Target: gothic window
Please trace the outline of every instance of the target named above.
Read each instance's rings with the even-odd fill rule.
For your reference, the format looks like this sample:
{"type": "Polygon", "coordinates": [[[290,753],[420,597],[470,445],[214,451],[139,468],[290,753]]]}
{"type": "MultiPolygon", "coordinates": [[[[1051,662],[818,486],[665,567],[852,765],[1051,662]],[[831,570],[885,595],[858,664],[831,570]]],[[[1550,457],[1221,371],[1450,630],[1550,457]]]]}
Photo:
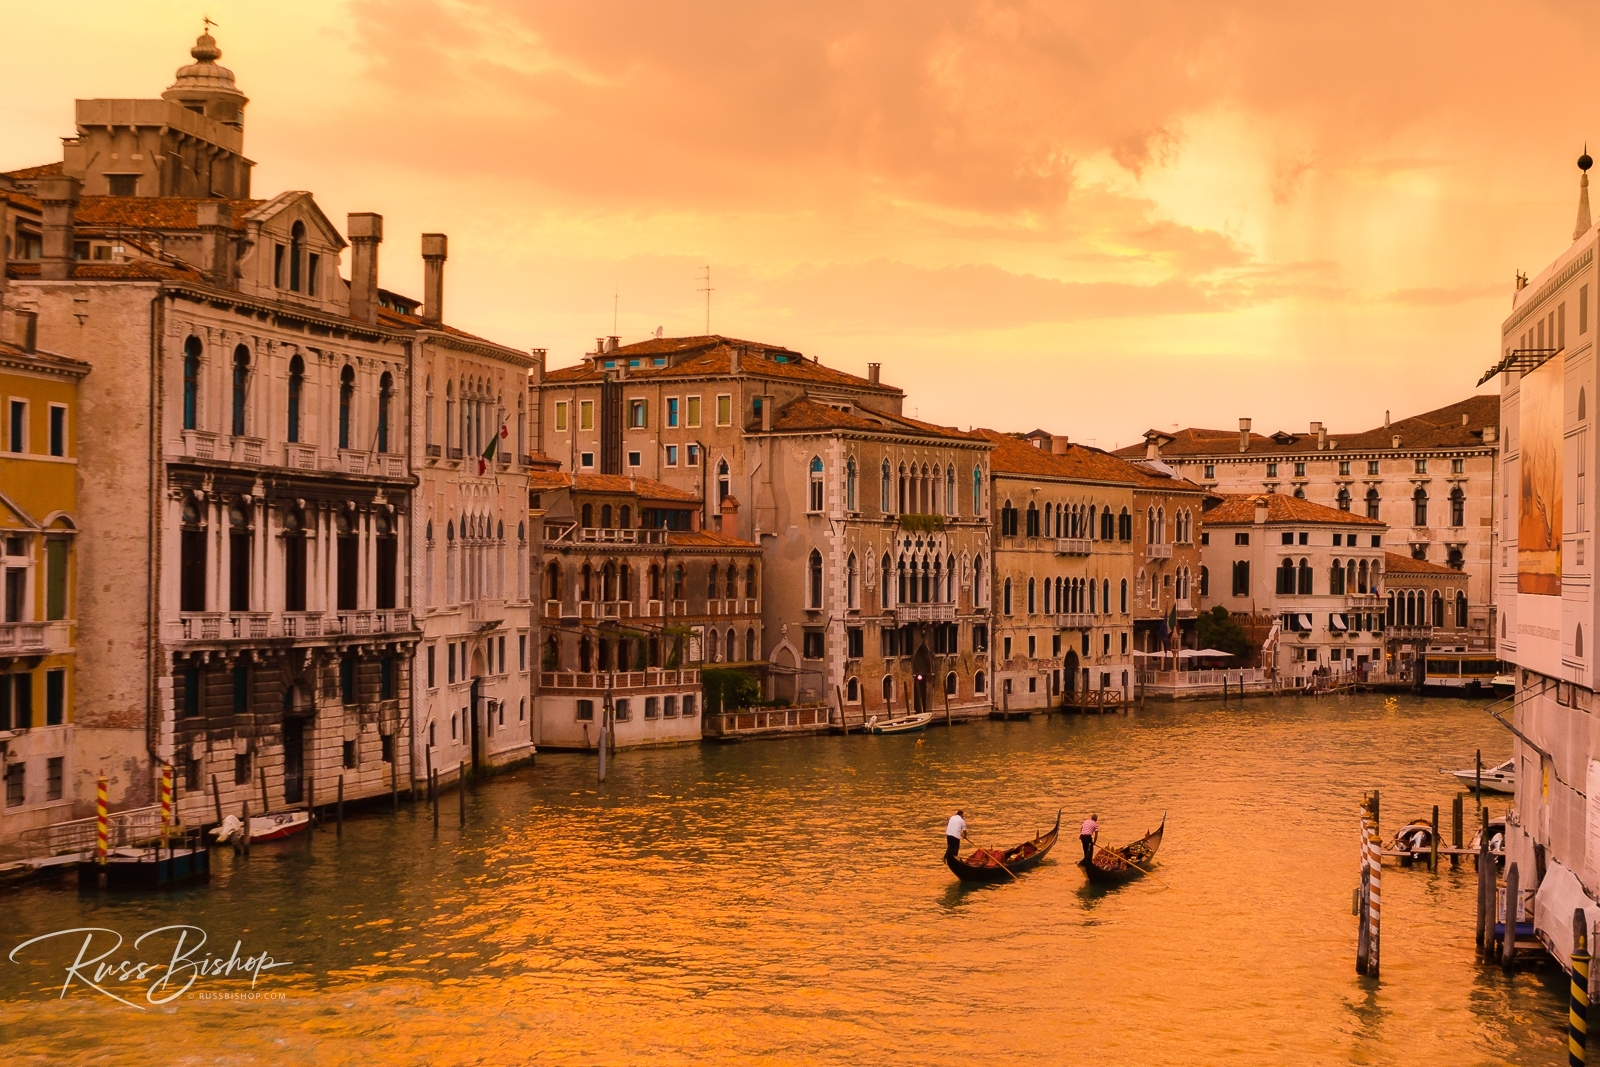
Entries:
{"type": "Polygon", "coordinates": [[[197,429],[201,343],[197,337],[190,336],[185,343],[185,357],[183,367],[183,428],[187,430],[197,429]]]}
{"type": "Polygon", "coordinates": [[[847,571],[846,608],[855,609],[859,607],[857,590],[858,586],[857,558],[853,552],[847,559],[847,571]]]}
{"type": "Polygon", "coordinates": [[[1455,597],[1455,624],[1457,628],[1466,628],[1468,624],[1468,602],[1464,590],[1457,590],[1455,597]]]}
{"type": "Polygon", "coordinates": [[[1301,558],[1297,568],[1297,594],[1302,595],[1313,595],[1313,572],[1307,559],[1301,558]]]}
{"type": "Polygon", "coordinates": [[[819,514],[823,509],[823,464],[820,458],[814,456],[810,462],[809,469],[809,482],[808,511],[819,514]]]}
{"type": "Polygon", "coordinates": [[[972,476],[973,502],[973,517],[980,517],[983,513],[983,496],[982,492],[983,480],[981,467],[974,466],[972,476]]]}
{"type": "Polygon", "coordinates": [[[891,605],[890,582],[891,564],[889,555],[885,552],[880,563],[879,583],[880,593],[880,607],[886,611],[891,605]]]}
{"type": "Polygon", "coordinates": [[[813,609],[821,609],[823,605],[823,563],[821,553],[813,548],[809,560],[809,589],[810,599],[809,606],[813,609]]]}
{"type": "Polygon", "coordinates": [[[1128,611],[1128,582],[1126,578],[1122,578],[1120,583],[1119,612],[1125,615],[1128,611]]]}
{"type": "Polygon", "coordinates": [[[386,371],[380,379],[378,400],[376,450],[381,453],[389,452],[389,426],[390,406],[393,389],[393,375],[386,371]]]}
{"type": "Polygon", "coordinates": [[[852,457],[848,460],[846,469],[845,502],[846,511],[853,512],[857,511],[857,468],[855,459],[852,457]]]}
{"type": "MultiPolygon", "coordinates": [[[[558,562],[553,560],[546,566],[546,585],[545,594],[547,600],[559,600],[561,596],[560,568],[558,562]]],[[[652,576],[655,576],[655,568],[652,566],[652,576]]]]}
{"type": "Polygon", "coordinates": [[[955,483],[955,473],[952,465],[945,471],[945,497],[946,513],[953,518],[958,512],[955,483]]]}
{"type": "Polygon", "coordinates": [[[1337,496],[1337,505],[1339,510],[1347,512],[1351,510],[1351,503],[1352,499],[1348,487],[1341,486],[1337,496]]]}
{"type": "Polygon", "coordinates": [[[889,461],[884,459],[881,466],[880,508],[886,514],[891,512],[891,473],[889,461]]]}
{"type": "Polygon", "coordinates": [[[719,461],[717,468],[718,486],[718,501],[719,505],[731,495],[731,482],[728,462],[724,459],[719,461]]]}
{"type": "Polygon", "coordinates": [[[250,355],[249,349],[242,344],[235,349],[232,388],[232,435],[241,436],[246,433],[246,418],[250,355]]]}
{"type": "Polygon", "coordinates": [[[1008,616],[1012,614],[1012,580],[1008,577],[1004,580],[1003,593],[1003,613],[1008,616]]]}

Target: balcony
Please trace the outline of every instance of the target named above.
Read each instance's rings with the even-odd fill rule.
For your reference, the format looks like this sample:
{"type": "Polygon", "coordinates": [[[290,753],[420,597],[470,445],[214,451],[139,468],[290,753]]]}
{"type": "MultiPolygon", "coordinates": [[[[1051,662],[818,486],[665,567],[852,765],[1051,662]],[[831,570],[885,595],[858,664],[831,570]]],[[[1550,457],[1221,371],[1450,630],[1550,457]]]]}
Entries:
{"type": "Polygon", "coordinates": [[[1177,599],[1175,602],[1175,609],[1181,615],[1193,615],[1196,609],[1194,603],[1191,599],[1177,599]]]}
{"type": "Polygon", "coordinates": [[[248,613],[233,613],[228,616],[227,631],[233,639],[263,639],[269,636],[270,613],[262,612],[250,612],[248,613]]]}
{"type": "Polygon", "coordinates": [[[181,634],[183,640],[194,640],[211,641],[222,640],[223,613],[207,613],[189,612],[180,614],[181,634]]]}
{"type": "Polygon", "coordinates": [[[898,604],[895,608],[895,616],[898,624],[954,622],[956,615],[956,604],[948,602],[942,603],[928,603],[898,604]]]}
{"type": "Polygon", "coordinates": [[[437,444],[427,444],[425,447],[425,454],[428,459],[437,459],[442,457],[442,446],[437,444]]]}
{"type": "MultiPolygon", "coordinates": [[[[475,626],[480,626],[491,623],[498,623],[505,618],[506,612],[504,600],[475,600],[467,603],[467,614],[469,623],[475,626]]],[[[594,604],[587,604],[586,607],[593,608],[594,604]]]]}
{"type": "Polygon", "coordinates": [[[1173,552],[1173,546],[1169,543],[1166,544],[1146,544],[1145,557],[1148,561],[1163,560],[1172,558],[1173,552]]]}
{"type": "Polygon", "coordinates": [[[561,601],[554,599],[549,599],[544,602],[544,606],[543,617],[547,619],[556,620],[561,617],[561,601]]]}
{"type": "Polygon", "coordinates": [[[264,441],[260,438],[240,436],[229,437],[230,453],[227,458],[234,462],[254,464],[261,464],[264,451],[264,441]]]}
{"type": "Polygon", "coordinates": [[[182,446],[184,456],[208,460],[215,458],[218,434],[208,431],[188,429],[182,431],[182,446]]]}
{"type": "Polygon", "coordinates": [[[463,458],[463,450],[459,447],[451,445],[448,449],[448,458],[452,460],[459,460],[463,458]]]}
{"type": "Polygon", "coordinates": [[[298,443],[289,443],[284,445],[284,465],[295,469],[316,470],[318,461],[316,446],[298,443]]]}
{"type": "Polygon", "coordinates": [[[313,612],[286,612],[282,614],[280,622],[282,636],[288,638],[311,638],[320,637],[323,632],[323,613],[319,611],[313,612]]]}
{"type": "Polygon", "coordinates": [[[1433,636],[1434,628],[1429,625],[1395,625],[1387,628],[1383,633],[1387,638],[1399,640],[1428,640],[1433,636]]]}
{"type": "Polygon", "coordinates": [[[590,543],[641,544],[666,544],[668,531],[661,529],[626,529],[581,527],[577,531],[577,541],[590,543]]]}
{"type": "Polygon", "coordinates": [[[581,672],[541,671],[539,676],[541,691],[559,690],[603,693],[609,689],[613,691],[692,686],[699,687],[701,672],[697,669],[670,670],[648,669],[640,671],[612,672],[581,672]]]}
{"type": "Polygon", "coordinates": [[[1084,538],[1056,538],[1056,554],[1069,555],[1090,555],[1092,546],[1092,540],[1084,538]]]}
{"type": "Polygon", "coordinates": [[[1063,613],[1057,615],[1057,627],[1063,629],[1073,629],[1086,630],[1092,628],[1095,623],[1095,616],[1087,613],[1063,613]]]}
{"type": "Polygon", "coordinates": [[[379,453],[372,456],[371,473],[390,478],[405,477],[407,473],[406,456],[393,453],[379,453]]]}
{"type": "Polygon", "coordinates": [[[338,453],[339,457],[339,469],[346,473],[357,474],[366,474],[369,464],[369,455],[366,451],[341,448],[338,453]]]}
{"type": "Polygon", "coordinates": [[[0,624],[0,655],[42,654],[48,651],[49,646],[46,636],[46,622],[6,622],[0,624]]]}
{"type": "Polygon", "coordinates": [[[630,601],[602,602],[602,617],[606,619],[620,619],[633,618],[636,610],[634,604],[630,601]]]}
{"type": "Polygon", "coordinates": [[[411,612],[407,609],[340,611],[337,616],[338,632],[350,636],[398,632],[412,629],[411,612]]]}

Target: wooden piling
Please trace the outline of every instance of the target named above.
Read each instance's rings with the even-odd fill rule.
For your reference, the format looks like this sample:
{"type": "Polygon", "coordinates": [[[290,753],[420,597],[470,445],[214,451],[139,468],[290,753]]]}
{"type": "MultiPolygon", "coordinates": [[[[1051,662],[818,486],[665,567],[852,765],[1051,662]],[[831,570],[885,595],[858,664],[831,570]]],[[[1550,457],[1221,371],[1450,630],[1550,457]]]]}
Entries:
{"type": "Polygon", "coordinates": [[[434,830],[437,832],[439,824],[438,770],[429,768],[429,793],[432,810],[434,830]]]}
{"type": "Polygon", "coordinates": [[[1439,807],[1436,803],[1432,808],[1429,868],[1430,872],[1436,873],[1438,869],[1439,851],[1439,807]]]}
{"type": "Polygon", "coordinates": [[[466,789],[465,762],[461,761],[459,767],[459,824],[464,828],[466,821],[466,789]]]}
{"type": "Polygon", "coordinates": [[[337,792],[336,819],[336,836],[342,838],[343,811],[344,793],[344,776],[341,772],[338,779],[337,792]]]}
{"type": "Polygon", "coordinates": [[[1487,810],[1481,807],[1479,811],[1481,820],[1479,853],[1477,859],[1479,882],[1478,918],[1477,935],[1479,951],[1485,957],[1491,957],[1494,940],[1493,925],[1495,873],[1493,859],[1490,853],[1487,810]]]}
{"type": "Polygon", "coordinates": [[[947,685],[944,681],[940,681],[941,689],[943,693],[943,699],[945,710],[946,724],[948,728],[952,723],[951,711],[949,703],[949,694],[947,685]]]}
{"type": "Polygon", "coordinates": [[[842,689],[836,685],[835,690],[840,712],[840,718],[842,730],[845,735],[849,735],[849,726],[846,714],[846,705],[842,693],[842,689]]]}
{"type": "Polygon", "coordinates": [[[1359,923],[1356,962],[1356,972],[1364,976],[1368,970],[1370,955],[1370,921],[1368,912],[1370,873],[1365,856],[1367,846],[1363,842],[1363,859],[1360,885],[1357,891],[1358,896],[1357,909],[1359,923]]]}
{"type": "Polygon", "coordinates": [[[431,746],[424,748],[425,756],[425,777],[427,784],[429,801],[436,806],[435,777],[431,761],[431,746]]]}
{"type": "Polygon", "coordinates": [[[262,811],[264,817],[270,811],[271,807],[267,784],[267,780],[264,767],[258,767],[263,806],[262,811]]]}
{"type": "Polygon", "coordinates": [[[239,848],[247,859],[248,858],[250,845],[250,825],[249,802],[246,798],[242,804],[242,822],[243,826],[240,835],[239,848]]]}
{"type": "Polygon", "coordinates": [[[1516,919],[1520,882],[1518,865],[1514,862],[1508,864],[1505,893],[1505,912],[1501,964],[1505,970],[1510,971],[1514,964],[1516,940],[1516,919]]]}
{"type": "Polygon", "coordinates": [[[306,835],[308,852],[311,848],[316,828],[316,813],[314,795],[314,774],[309,774],[306,780],[306,803],[308,820],[306,835]]]}
{"type": "Polygon", "coordinates": [[[391,809],[393,813],[398,813],[398,764],[397,759],[391,761],[391,809]]]}
{"type": "Polygon", "coordinates": [[[224,817],[220,796],[220,789],[217,775],[212,774],[212,783],[214,802],[218,826],[223,821],[224,817]]]}
{"type": "Polygon", "coordinates": [[[1586,1059],[1586,1045],[1589,975],[1591,959],[1589,951],[1587,918],[1583,909],[1575,908],[1573,919],[1573,946],[1571,958],[1571,977],[1569,999],[1569,1067],[1582,1067],[1586,1059]]]}
{"type": "Polygon", "coordinates": [[[1451,841],[1453,850],[1450,856],[1450,863],[1453,869],[1459,865],[1460,851],[1463,847],[1463,825],[1464,807],[1462,794],[1457,793],[1453,800],[1452,807],[1452,832],[1451,841]]]}

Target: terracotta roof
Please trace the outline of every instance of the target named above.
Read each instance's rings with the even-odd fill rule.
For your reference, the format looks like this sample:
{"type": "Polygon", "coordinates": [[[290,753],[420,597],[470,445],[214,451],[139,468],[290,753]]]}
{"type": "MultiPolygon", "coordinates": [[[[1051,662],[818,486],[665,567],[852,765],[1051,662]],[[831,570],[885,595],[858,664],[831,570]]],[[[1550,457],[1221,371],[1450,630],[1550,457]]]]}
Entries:
{"type": "MultiPolygon", "coordinates": [[[[74,279],[98,280],[203,280],[199,272],[188,266],[139,258],[120,263],[105,261],[76,261],[72,275],[74,279]]],[[[40,261],[11,261],[7,266],[7,276],[19,279],[38,278],[40,274],[40,261]]]]}
{"type": "Polygon", "coordinates": [[[1385,552],[1384,571],[1389,574],[1406,574],[1450,577],[1465,580],[1465,575],[1460,571],[1446,565],[1423,560],[1418,560],[1402,554],[1385,552]]]}
{"type": "MultiPolygon", "coordinates": [[[[125,197],[85,196],[80,198],[74,213],[75,225],[79,227],[114,229],[120,228],[135,229],[188,230],[198,229],[197,208],[206,199],[166,197],[125,197]]],[[[228,201],[232,208],[232,229],[244,230],[244,215],[265,201],[251,199],[228,201]]]]}
{"type": "MultiPolygon", "coordinates": [[[[1498,428],[1500,419],[1499,396],[1482,395],[1367,430],[1349,433],[1326,432],[1331,449],[1336,442],[1337,451],[1393,450],[1393,438],[1399,436],[1401,450],[1483,446],[1483,430],[1487,425],[1498,428]]],[[[1251,432],[1248,453],[1239,452],[1239,430],[1187,428],[1160,436],[1163,457],[1265,455],[1318,454],[1318,435],[1309,432],[1291,433],[1283,431],[1267,436],[1251,432]]],[[[1147,446],[1138,443],[1116,451],[1122,457],[1144,457],[1147,446]]]]}
{"type": "Polygon", "coordinates": [[[668,545],[680,547],[743,548],[753,549],[758,547],[755,543],[709,530],[696,531],[668,531],[668,545]]]}
{"type": "Polygon", "coordinates": [[[0,189],[0,199],[10,204],[15,208],[34,213],[42,213],[42,205],[37,199],[26,193],[19,190],[12,190],[0,189]]]}
{"type": "Polygon", "coordinates": [[[1017,435],[981,428],[972,431],[972,436],[991,442],[995,447],[990,459],[990,469],[994,474],[1066,478],[1079,481],[1090,481],[1131,486],[1140,480],[1129,463],[1101,450],[1077,444],[1068,444],[1066,453],[1058,455],[1043,447],[1036,448],[1017,435]]]}
{"type": "Polygon", "coordinates": [[[64,162],[58,161],[37,166],[24,168],[3,172],[4,176],[20,181],[30,181],[42,178],[58,176],[64,174],[64,162]]]}
{"type": "Polygon", "coordinates": [[[872,433],[909,434],[970,442],[977,440],[973,435],[955,428],[925,422],[904,416],[862,409],[847,412],[803,396],[788,403],[776,413],[772,425],[773,432],[845,430],[872,433]]]}
{"type": "Polygon", "coordinates": [[[563,472],[559,471],[529,471],[529,488],[535,490],[571,489],[578,492],[635,495],[642,499],[680,502],[698,504],[702,501],[700,496],[653,479],[635,476],[563,472]]]}
{"type": "Polygon", "coordinates": [[[30,351],[7,342],[0,341],[0,356],[13,359],[22,359],[49,369],[53,369],[79,376],[87,373],[93,368],[91,363],[51,352],[36,350],[30,351]]]}
{"type": "Polygon", "coordinates": [[[1222,495],[1219,503],[1201,515],[1201,525],[1249,524],[1254,522],[1257,502],[1266,501],[1268,508],[1267,522],[1274,523],[1385,526],[1382,522],[1351,512],[1343,511],[1284,494],[1222,495]]]}
{"type": "Polygon", "coordinates": [[[811,382],[899,394],[898,388],[873,383],[865,378],[821,365],[814,359],[782,347],[712,335],[699,337],[653,339],[620,347],[597,358],[591,358],[578,365],[547,371],[546,382],[601,381],[606,374],[605,361],[649,360],[660,356],[669,360],[666,366],[644,365],[626,368],[628,379],[676,379],[731,375],[731,360],[735,347],[742,349],[741,375],[811,382]]]}

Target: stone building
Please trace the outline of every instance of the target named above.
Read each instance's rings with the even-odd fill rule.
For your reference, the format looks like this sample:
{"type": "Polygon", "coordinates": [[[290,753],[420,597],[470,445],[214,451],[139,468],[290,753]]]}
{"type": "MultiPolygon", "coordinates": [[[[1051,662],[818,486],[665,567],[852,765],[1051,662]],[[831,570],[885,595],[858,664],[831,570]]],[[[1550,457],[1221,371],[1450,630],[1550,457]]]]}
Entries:
{"type": "MultiPolygon", "coordinates": [[[[306,191],[289,191],[265,201],[247,198],[249,162],[240,155],[243,101],[213,41],[203,36],[165,101],[78,102],[81,126],[63,161],[0,176],[13,216],[8,224],[10,303],[36,316],[40,344],[94,364],[80,390],[80,536],[94,548],[78,564],[87,595],[78,631],[77,757],[79,813],[93,800],[92,773],[103,768],[115,807],[151,801],[156,765],[171,760],[176,768],[180,812],[188,822],[213,820],[213,781],[226,809],[330,797],[341,776],[352,797],[406,787],[426,755],[414,745],[413,695],[428,688],[411,675],[420,637],[413,596],[429,563],[428,522],[467,518],[476,590],[515,584],[500,574],[493,546],[501,546],[500,518],[525,524],[523,455],[490,456],[492,474],[457,467],[428,452],[429,372],[473,382],[474,417],[497,430],[501,397],[507,408],[526,402],[526,377],[537,358],[460,333],[441,323],[443,237],[422,241],[431,302],[397,296],[377,285],[382,216],[351,214],[342,235],[306,191]],[[128,161],[132,180],[103,169],[107,159],[128,161]],[[423,472],[429,494],[418,511],[415,494],[423,472]],[[340,270],[344,249],[352,251],[348,281],[340,270]],[[183,135],[174,155],[160,138],[183,135]]],[[[529,630],[525,599],[521,619],[465,619],[443,610],[429,634],[482,655],[485,678],[491,639],[495,676],[486,688],[498,710],[519,707],[528,691],[527,671],[504,672],[499,639],[529,630]]],[[[497,550],[507,575],[527,557],[507,544],[497,550]]]]}
{"type": "Polygon", "coordinates": [[[1015,710],[1058,706],[1082,691],[1110,691],[1124,701],[1132,691],[1135,573],[1142,573],[1143,558],[1135,559],[1135,490],[1146,478],[1122,459],[1041,431],[1020,436],[979,429],[974,433],[993,445],[991,505],[994,550],[992,610],[997,704],[1015,710]]]}
{"type": "Polygon", "coordinates": [[[942,709],[946,687],[953,710],[988,707],[988,508],[973,501],[986,492],[988,442],[903,416],[904,393],[882,383],[875,363],[864,378],[823,366],[817,359],[777,346],[710,336],[656,339],[625,346],[604,338],[580,365],[547,372],[538,384],[540,449],[572,471],[652,477],[695,496],[702,528],[760,544],[770,579],[762,599],[762,649],[770,697],[801,702],[843,702],[854,713],[881,715],[910,706],[942,709]]]}
{"type": "Polygon", "coordinates": [[[1147,431],[1145,445],[1118,450],[1125,457],[1154,454],[1179,474],[1218,494],[1281,493],[1382,521],[1386,527],[1384,547],[1391,552],[1443,564],[1467,574],[1472,591],[1469,603],[1470,629],[1481,635],[1489,635],[1492,620],[1495,555],[1494,502],[1505,488],[1500,469],[1499,406],[1495,396],[1473,396],[1455,404],[1399,420],[1359,432],[1337,433],[1314,421],[1306,433],[1279,430],[1266,437],[1251,431],[1252,419],[1241,419],[1238,432],[1190,428],[1171,432],[1147,431]]]}
{"type": "Polygon", "coordinates": [[[1499,621],[1497,656],[1514,665],[1515,694],[1499,708],[1516,772],[1516,798],[1507,818],[1506,862],[1517,867],[1522,889],[1534,891],[1533,923],[1542,939],[1564,963],[1572,943],[1571,918],[1576,907],[1584,908],[1591,924],[1600,913],[1600,850],[1593,846],[1594,829],[1600,826],[1600,731],[1595,728],[1595,640],[1600,621],[1600,600],[1596,596],[1593,534],[1600,525],[1600,516],[1589,474],[1600,460],[1594,423],[1596,387],[1596,298],[1600,291],[1600,229],[1592,224],[1588,198],[1589,155],[1582,157],[1578,221],[1568,246],[1531,280],[1518,275],[1510,312],[1501,324],[1497,347],[1501,357],[1483,376],[1499,382],[1505,482],[1498,503],[1501,555],[1495,575],[1499,621]]]}
{"type": "Polygon", "coordinates": [[[1178,473],[1155,453],[1144,458],[1128,460],[1136,476],[1133,498],[1136,570],[1133,601],[1135,648],[1146,653],[1195,646],[1193,639],[1201,592],[1206,576],[1197,531],[1207,496],[1206,490],[1178,473]]]}
{"type": "Polygon", "coordinates": [[[1262,664],[1284,683],[1304,682],[1321,666],[1336,671],[1361,671],[1384,662],[1384,526],[1381,521],[1279,493],[1225,496],[1200,517],[1201,551],[1208,577],[1202,601],[1205,610],[1220,604],[1236,615],[1276,617],[1278,634],[1262,664]]]}
{"type": "MultiPolygon", "coordinates": [[[[0,805],[0,844],[16,839],[18,834],[70,818],[73,798],[69,785],[77,771],[74,741],[77,696],[75,672],[78,602],[79,515],[77,485],[80,381],[90,369],[86,363],[36,349],[33,315],[5,309],[6,283],[0,274],[0,492],[0,781],[5,789],[0,805]]],[[[0,227],[6,218],[6,202],[0,198],[0,227]]]]}
{"type": "Polygon", "coordinates": [[[1385,553],[1385,641],[1387,662],[1393,672],[1406,679],[1416,679],[1415,669],[1431,644],[1438,643],[1462,649],[1492,647],[1492,637],[1470,628],[1470,601],[1467,575],[1448,566],[1392,553],[1385,553]]]}
{"type": "Polygon", "coordinates": [[[707,665],[746,666],[762,662],[762,555],[756,543],[699,528],[698,495],[649,478],[539,471],[531,475],[530,519],[534,527],[542,608],[537,740],[544,748],[594,748],[609,707],[618,747],[700,740],[702,709],[700,668],[707,665]]]}

